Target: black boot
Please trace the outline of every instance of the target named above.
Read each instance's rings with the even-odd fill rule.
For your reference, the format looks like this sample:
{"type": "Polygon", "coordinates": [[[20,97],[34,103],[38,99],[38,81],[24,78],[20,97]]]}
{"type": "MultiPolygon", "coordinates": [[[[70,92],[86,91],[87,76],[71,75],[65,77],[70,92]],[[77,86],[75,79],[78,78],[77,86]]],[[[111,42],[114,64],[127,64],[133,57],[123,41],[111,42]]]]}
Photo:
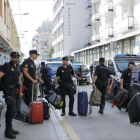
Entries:
{"type": "Polygon", "coordinates": [[[7,126],[9,127],[6,126],[5,133],[5,137],[11,139],[16,139],[16,137],[12,132],[11,127],[7,126]]]}
{"type": "Polygon", "coordinates": [[[11,128],[11,132],[15,135],[18,135],[19,133],[19,131],[14,130],[12,126],[11,128]]]}
{"type": "Polygon", "coordinates": [[[71,110],[70,108],[69,113],[69,115],[72,116],[76,116],[78,115],[74,113],[72,108],[71,110]]]}
{"type": "Polygon", "coordinates": [[[62,113],[61,116],[65,116],[66,112],[65,114],[65,109],[62,109],[62,113]]]}
{"type": "Polygon", "coordinates": [[[100,109],[98,112],[98,113],[103,114],[104,114],[103,110],[105,109],[101,108],[100,109]]]}

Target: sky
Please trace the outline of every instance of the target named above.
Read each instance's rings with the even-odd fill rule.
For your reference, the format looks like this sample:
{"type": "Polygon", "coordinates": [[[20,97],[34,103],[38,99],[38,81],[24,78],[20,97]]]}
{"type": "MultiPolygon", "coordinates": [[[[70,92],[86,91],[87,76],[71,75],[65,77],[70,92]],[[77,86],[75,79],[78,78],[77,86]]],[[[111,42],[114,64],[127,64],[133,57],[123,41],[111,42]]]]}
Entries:
{"type": "Polygon", "coordinates": [[[32,45],[32,39],[36,33],[36,29],[40,26],[43,21],[49,19],[47,20],[52,20],[53,18],[53,12],[52,10],[53,0],[9,0],[12,11],[16,25],[17,29],[18,32],[20,37],[22,36],[23,32],[20,31],[27,31],[29,32],[25,33],[24,34],[24,39],[20,38],[21,45],[21,50],[24,54],[25,52],[27,57],[28,56],[28,52],[30,49],[32,45]],[[18,15],[14,15],[15,14],[19,14],[22,13],[29,13],[29,15],[21,15],[23,16],[18,15]]]}

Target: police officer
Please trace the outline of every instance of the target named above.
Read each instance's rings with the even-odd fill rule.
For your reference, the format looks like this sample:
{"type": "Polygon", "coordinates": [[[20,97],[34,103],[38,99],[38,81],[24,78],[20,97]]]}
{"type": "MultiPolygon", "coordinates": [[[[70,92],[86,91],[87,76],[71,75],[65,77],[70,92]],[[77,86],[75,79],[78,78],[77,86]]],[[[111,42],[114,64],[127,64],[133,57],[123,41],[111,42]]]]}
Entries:
{"type": "MultiPolygon", "coordinates": [[[[123,71],[121,78],[121,89],[123,89],[123,88],[127,90],[128,92],[127,104],[128,104],[132,97],[131,84],[132,70],[133,69],[135,64],[133,63],[135,62],[131,61],[128,63],[128,68],[123,71]]],[[[127,109],[126,107],[126,111],[127,113],[127,109]]]]}
{"type": "Polygon", "coordinates": [[[109,71],[107,67],[104,65],[105,59],[106,58],[101,57],[99,60],[99,64],[100,65],[96,66],[96,68],[93,80],[93,87],[94,89],[96,85],[97,87],[97,88],[102,94],[101,98],[101,102],[100,109],[98,113],[103,114],[103,112],[105,105],[105,96],[108,83],[109,78],[110,74],[109,76],[109,71]]]}
{"type": "Polygon", "coordinates": [[[6,77],[4,79],[4,88],[3,92],[5,96],[5,101],[7,105],[6,117],[6,121],[5,137],[11,139],[15,139],[16,137],[15,135],[19,134],[19,132],[14,130],[12,126],[12,121],[16,113],[16,91],[17,87],[20,87],[20,95],[22,98],[22,83],[20,75],[19,67],[18,66],[19,58],[20,56],[18,52],[12,52],[10,55],[11,61],[9,63],[5,63],[2,67],[0,71],[0,80],[2,77],[6,77]]]}
{"type": "Polygon", "coordinates": [[[78,76],[79,78],[80,76],[81,80],[78,80],[79,84],[79,86],[82,82],[82,78],[81,79],[82,76],[82,66],[80,66],[80,68],[78,70],[78,76]]]}
{"type": "Polygon", "coordinates": [[[65,97],[66,93],[68,93],[70,101],[69,102],[69,115],[71,116],[75,116],[77,115],[73,112],[74,98],[74,92],[72,88],[72,76],[78,79],[80,78],[76,75],[75,74],[73,69],[72,66],[71,66],[68,64],[69,60],[70,59],[66,56],[62,58],[63,63],[64,64],[57,69],[55,84],[55,88],[57,89],[58,77],[60,77],[60,89],[61,97],[64,102],[64,104],[62,108],[62,112],[61,116],[64,116],[65,114],[65,106],[66,108],[65,97]]]}
{"type": "Polygon", "coordinates": [[[32,86],[33,84],[37,84],[39,80],[43,85],[43,81],[41,79],[40,80],[36,74],[36,67],[34,61],[35,60],[36,60],[39,55],[36,50],[30,50],[29,53],[29,58],[24,60],[23,64],[22,62],[23,73],[24,81],[24,85],[26,86],[25,97],[25,102],[29,107],[29,105],[32,101],[32,86]]]}
{"type": "Polygon", "coordinates": [[[90,71],[91,77],[92,79],[93,73],[93,62],[90,67],[90,71]]]}

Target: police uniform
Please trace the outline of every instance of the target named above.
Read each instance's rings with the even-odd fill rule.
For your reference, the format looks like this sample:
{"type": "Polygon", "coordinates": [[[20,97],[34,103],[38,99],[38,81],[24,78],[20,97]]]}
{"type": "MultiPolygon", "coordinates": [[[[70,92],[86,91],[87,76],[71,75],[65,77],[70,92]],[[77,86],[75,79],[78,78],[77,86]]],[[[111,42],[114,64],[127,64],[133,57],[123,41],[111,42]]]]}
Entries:
{"type": "MultiPolygon", "coordinates": [[[[15,66],[13,61],[8,62],[10,63],[5,63],[2,67],[0,71],[5,74],[6,74],[6,77],[4,79],[4,88],[3,92],[5,96],[5,101],[7,105],[7,109],[5,117],[6,117],[6,127],[5,136],[9,138],[16,138],[13,134],[19,134],[19,132],[14,130],[13,131],[12,125],[12,121],[16,113],[16,91],[19,84],[19,79],[20,73],[19,68],[17,63],[16,66],[15,66]]],[[[11,57],[20,57],[19,53],[17,52],[12,52],[11,55],[11,57]]]]}
{"type": "MultiPolygon", "coordinates": [[[[82,75],[82,70],[81,66],[78,70],[78,77],[81,77],[82,75]]],[[[82,77],[81,80],[78,80],[80,86],[80,83],[82,83],[82,77]]]]}
{"type": "MultiPolygon", "coordinates": [[[[32,81],[30,81],[23,73],[24,83],[25,87],[26,85],[25,98],[25,102],[29,107],[29,105],[32,101],[32,81]]],[[[28,68],[28,72],[30,76],[34,79],[35,79],[36,72],[36,68],[34,62],[35,61],[33,61],[29,58],[25,60],[22,64],[22,68],[28,68]]]]}
{"type": "MultiPolygon", "coordinates": [[[[99,64],[101,65],[96,66],[96,68],[94,76],[97,76],[98,77],[95,84],[96,85],[98,90],[100,90],[102,94],[101,99],[100,111],[103,112],[103,108],[105,107],[105,96],[108,82],[109,76],[110,76],[108,68],[103,64],[99,64]]],[[[104,58],[100,58],[99,62],[100,60],[100,62],[104,62],[104,58]]]]}
{"type": "MultiPolygon", "coordinates": [[[[72,75],[73,75],[75,74],[73,69],[71,65],[70,67],[69,64],[66,69],[63,65],[61,66],[57,69],[57,71],[56,76],[59,77],[60,77],[60,89],[61,97],[64,102],[62,109],[62,113],[65,113],[66,104],[65,102],[65,98],[66,92],[69,96],[69,100],[70,98],[69,105],[69,116],[71,112],[72,113],[73,113],[75,117],[76,113],[75,115],[73,112],[74,98],[74,92],[72,88],[72,75]]],[[[65,58],[66,57],[62,58],[65,59],[65,58]]]]}
{"type": "MultiPolygon", "coordinates": [[[[25,96],[25,102],[29,107],[29,105],[32,101],[32,85],[33,85],[32,81],[30,81],[23,73],[24,83],[25,87],[26,85],[25,96]]],[[[27,60],[26,58],[22,64],[22,68],[28,68],[28,72],[31,77],[35,80],[36,78],[36,67],[34,61],[32,61],[29,57],[27,60]]],[[[30,54],[37,54],[37,51],[36,50],[32,50],[31,49],[30,54]]]]}
{"type": "Polygon", "coordinates": [[[123,79],[123,88],[127,90],[128,92],[127,104],[128,104],[132,97],[131,83],[131,79],[132,75],[131,70],[132,69],[128,68],[124,70],[122,74],[121,79],[123,79]]]}

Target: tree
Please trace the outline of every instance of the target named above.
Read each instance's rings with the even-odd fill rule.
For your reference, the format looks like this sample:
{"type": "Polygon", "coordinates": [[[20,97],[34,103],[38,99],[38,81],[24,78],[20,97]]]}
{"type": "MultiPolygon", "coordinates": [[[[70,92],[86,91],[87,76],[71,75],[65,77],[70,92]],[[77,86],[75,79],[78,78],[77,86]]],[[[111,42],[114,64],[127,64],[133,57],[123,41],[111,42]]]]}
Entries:
{"type": "Polygon", "coordinates": [[[22,51],[21,54],[20,61],[22,62],[23,59],[25,55],[22,51]]]}
{"type": "Polygon", "coordinates": [[[48,58],[52,58],[52,54],[54,53],[54,48],[52,47],[50,47],[48,51],[47,56],[48,58]]]}

